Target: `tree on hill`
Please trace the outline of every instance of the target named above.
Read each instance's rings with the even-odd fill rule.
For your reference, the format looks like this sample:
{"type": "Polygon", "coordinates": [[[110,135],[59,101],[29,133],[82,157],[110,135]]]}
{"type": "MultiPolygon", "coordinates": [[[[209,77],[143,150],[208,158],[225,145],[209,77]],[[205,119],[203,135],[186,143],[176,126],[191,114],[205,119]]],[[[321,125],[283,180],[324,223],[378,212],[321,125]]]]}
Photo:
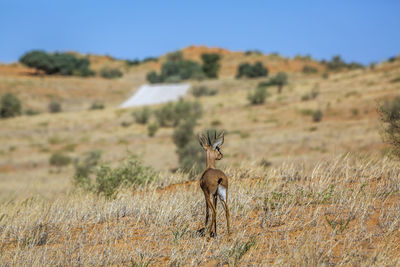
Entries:
{"type": "Polygon", "coordinates": [[[288,82],[288,77],[286,73],[284,72],[278,72],[275,76],[270,78],[268,81],[259,83],[259,87],[263,87],[276,86],[278,87],[278,93],[281,93],[283,88],[288,82]]]}
{"type": "Polygon", "coordinates": [[[7,93],[2,96],[0,103],[0,117],[3,118],[8,118],[17,116],[21,114],[21,104],[20,100],[13,94],[11,93],[7,93]]]}
{"type": "Polygon", "coordinates": [[[182,53],[179,51],[167,54],[167,61],[162,64],[160,74],[154,71],[148,72],[146,78],[151,83],[160,83],[164,82],[171,83],[177,83],[182,80],[195,79],[200,79],[204,77],[204,74],[201,67],[197,62],[183,59],[182,53]]]}
{"type": "Polygon", "coordinates": [[[63,53],[47,53],[43,51],[39,50],[35,50],[26,53],[21,57],[19,61],[26,66],[31,67],[44,72],[49,75],[53,74],[70,75],[82,76],[85,77],[95,75],[94,71],[89,69],[90,61],[86,58],[79,58],[74,55],[63,53]]]}
{"type": "Polygon", "coordinates": [[[220,68],[220,66],[219,62],[221,58],[221,57],[219,54],[215,53],[204,53],[206,54],[202,54],[201,57],[203,62],[202,69],[206,77],[211,78],[218,78],[218,72],[220,68]]]}
{"type": "Polygon", "coordinates": [[[252,65],[248,63],[243,63],[238,66],[238,72],[236,76],[236,78],[248,77],[249,78],[264,77],[268,75],[268,69],[261,63],[263,62],[258,61],[252,65]]]}

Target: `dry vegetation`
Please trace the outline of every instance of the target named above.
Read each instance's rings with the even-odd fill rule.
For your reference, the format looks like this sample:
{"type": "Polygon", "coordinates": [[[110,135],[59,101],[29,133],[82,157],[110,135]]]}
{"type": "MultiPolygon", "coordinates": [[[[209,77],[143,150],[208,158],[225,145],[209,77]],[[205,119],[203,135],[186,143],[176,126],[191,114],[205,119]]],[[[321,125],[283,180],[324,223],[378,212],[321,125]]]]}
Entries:
{"type": "MultiPolygon", "coordinates": [[[[24,116],[0,121],[0,261],[2,265],[131,265],[135,266],[172,265],[244,265],[327,266],[334,265],[363,266],[394,266],[399,264],[400,221],[399,188],[399,164],[387,156],[387,147],[382,143],[379,133],[379,120],[376,111],[377,101],[398,95],[400,82],[392,82],[400,76],[400,62],[382,63],[371,69],[331,73],[327,79],[318,74],[306,75],[299,73],[304,63],[302,59],[291,60],[265,55],[261,59],[271,71],[288,70],[290,83],[278,95],[274,86],[269,89],[271,95],[263,106],[249,106],[246,94],[266,79],[234,80],[234,67],[247,57],[256,60],[257,56],[223,51],[221,78],[192,83],[218,89],[218,95],[199,98],[206,111],[195,130],[213,127],[226,129],[223,160],[217,163],[230,178],[229,204],[231,209],[233,234],[229,239],[225,234],[225,218],[220,205],[218,209],[218,237],[209,241],[196,235],[204,220],[204,200],[197,181],[189,181],[194,178],[170,171],[178,166],[171,128],[161,128],[153,138],[147,136],[147,126],[135,123],[131,113],[134,109],[119,110],[115,108],[143,82],[147,71],[158,67],[160,63],[152,62],[126,69],[122,63],[106,57],[91,56],[97,70],[106,65],[123,68],[125,74],[122,78],[110,81],[97,77],[88,78],[36,76],[31,70],[18,66],[0,66],[0,95],[11,91],[20,98],[24,108],[32,108],[43,112],[35,116],[24,116]],[[96,148],[103,151],[102,161],[117,163],[131,151],[160,172],[155,182],[138,191],[124,190],[115,199],[106,201],[104,197],[78,191],[72,187],[73,165],[56,170],[48,164],[51,153],[62,151],[75,159],[96,148]],[[46,112],[48,103],[53,97],[60,101],[65,112],[53,114],[46,112]],[[316,124],[308,114],[317,108],[323,112],[322,121],[316,124]],[[104,102],[106,109],[87,111],[94,101],[104,102]],[[314,90],[318,91],[317,97],[302,102],[302,97],[314,90]]],[[[205,48],[189,47],[184,52],[185,56],[196,59],[205,48]]]]}
{"type": "MultiPolygon", "coordinates": [[[[224,217],[220,206],[217,220],[219,235],[210,241],[197,235],[197,231],[202,225],[204,218],[204,200],[199,190],[197,181],[159,188],[156,183],[138,192],[122,192],[117,199],[109,201],[92,195],[76,194],[61,196],[52,202],[37,198],[29,198],[21,202],[3,204],[0,224],[1,260],[3,264],[30,266],[35,265],[126,265],[131,264],[147,265],[214,265],[219,264],[313,266],[347,265],[352,266],[394,266],[399,264],[399,246],[400,206],[398,197],[400,178],[398,165],[386,160],[355,160],[350,157],[340,157],[314,166],[285,164],[268,170],[251,166],[245,166],[224,170],[231,178],[230,206],[232,214],[232,236],[226,238],[224,217]]],[[[176,175],[172,177],[160,177],[165,183],[185,181],[188,177],[176,175]]]]}

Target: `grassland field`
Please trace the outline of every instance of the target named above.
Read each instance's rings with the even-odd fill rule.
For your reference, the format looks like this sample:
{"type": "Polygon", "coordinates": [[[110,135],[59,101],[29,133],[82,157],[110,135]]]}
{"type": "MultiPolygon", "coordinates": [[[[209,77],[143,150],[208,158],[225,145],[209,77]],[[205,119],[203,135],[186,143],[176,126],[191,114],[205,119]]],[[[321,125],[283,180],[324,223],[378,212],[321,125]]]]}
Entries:
{"type": "MultiPolygon", "coordinates": [[[[191,81],[192,85],[202,85],[219,90],[217,95],[198,98],[205,112],[196,127],[196,131],[211,127],[225,129],[224,157],[216,166],[226,172],[230,179],[229,204],[231,209],[233,234],[227,238],[222,207],[218,206],[218,236],[211,240],[197,235],[197,230],[202,227],[205,209],[204,198],[195,177],[171,171],[178,166],[176,148],[172,141],[173,128],[160,128],[154,137],[148,137],[147,126],[135,123],[131,113],[138,108],[118,109],[119,105],[144,82],[147,71],[159,68],[160,63],[154,62],[128,68],[118,61],[94,56],[92,60],[95,70],[106,64],[123,68],[124,76],[113,81],[98,77],[84,78],[36,75],[33,71],[19,65],[0,65],[0,95],[10,91],[20,98],[24,108],[39,110],[40,114],[33,116],[25,115],[0,121],[0,265],[9,266],[96,266],[100,265],[131,266],[229,265],[258,266],[395,266],[400,264],[399,249],[400,238],[399,171],[398,161],[390,156],[380,134],[382,127],[376,110],[380,102],[398,95],[400,83],[392,81],[400,76],[400,61],[383,62],[371,68],[328,73],[329,77],[322,78],[322,67],[316,63],[265,56],[261,58],[272,72],[283,70],[289,74],[289,83],[279,95],[275,87],[268,88],[270,95],[264,105],[250,106],[246,96],[262,79],[234,79],[234,66],[245,59],[243,54],[217,50],[224,55],[220,78],[213,80],[191,81]],[[123,189],[114,200],[77,190],[72,184],[73,164],[59,170],[49,165],[50,154],[61,150],[75,159],[92,150],[102,150],[102,161],[116,164],[133,152],[158,172],[156,181],[136,191],[123,189]],[[63,113],[47,113],[47,105],[52,98],[62,103],[63,113]],[[318,74],[302,74],[301,70],[305,63],[321,69],[318,74]],[[322,110],[323,116],[320,122],[313,122],[309,111],[322,110]],[[88,110],[95,101],[105,103],[104,110],[88,110]],[[301,97],[313,90],[319,91],[315,98],[306,101],[301,97]]],[[[184,56],[196,59],[205,48],[190,47],[184,51],[184,56]]],[[[258,60],[256,56],[250,56],[250,61],[258,60]]],[[[186,99],[195,100],[189,94],[186,99]]]]}

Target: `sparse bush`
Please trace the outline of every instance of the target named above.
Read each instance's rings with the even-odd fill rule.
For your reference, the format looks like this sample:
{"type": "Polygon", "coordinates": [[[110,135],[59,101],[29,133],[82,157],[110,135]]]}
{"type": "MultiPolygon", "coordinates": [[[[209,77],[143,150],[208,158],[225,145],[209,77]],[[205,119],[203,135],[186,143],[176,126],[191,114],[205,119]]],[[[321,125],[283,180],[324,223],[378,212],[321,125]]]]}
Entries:
{"type": "Polygon", "coordinates": [[[125,64],[129,67],[140,65],[140,60],[136,59],[132,60],[125,60],[125,64]]]}
{"type": "Polygon", "coordinates": [[[198,172],[204,157],[201,148],[198,143],[194,134],[194,129],[196,122],[192,120],[182,120],[175,128],[173,134],[173,140],[177,148],[177,152],[179,160],[179,166],[183,171],[187,172],[191,171],[193,173],[198,172]]]}
{"type": "Polygon", "coordinates": [[[205,53],[207,54],[202,54],[201,57],[203,62],[202,69],[206,77],[211,78],[218,78],[218,72],[220,68],[220,66],[219,62],[222,56],[216,53],[208,53],[210,54],[205,53]]]}
{"type": "Polygon", "coordinates": [[[115,68],[114,68],[105,67],[101,69],[100,73],[101,77],[108,79],[112,79],[119,78],[123,76],[123,74],[119,69],[115,68]]]}
{"type": "Polygon", "coordinates": [[[243,53],[247,56],[254,55],[261,55],[263,54],[260,50],[254,49],[256,50],[248,50],[243,53]]]}
{"type": "Polygon", "coordinates": [[[146,76],[147,81],[151,83],[152,84],[158,83],[162,83],[163,82],[163,78],[162,76],[157,74],[157,72],[153,71],[149,72],[148,72],[146,76]]]}
{"type": "Polygon", "coordinates": [[[76,160],[74,164],[75,170],[74,176],[73,177],[73,181],[75,186],[80,187],[86,190],[92,190],[92,186],[91,175],[93,174],[95,167],[99,164],[101,157],[101,151],[97,150],[96,150],[88,152],[84,157],[83,160],[76,160]]]}
{"type": "Polygon", "coordinates": [[[21,114],[21,104],[20,100],[13,94],[11,93],[7,93],[2,96],[0,106],[0,117],[3,118],[8,118],[17,116],[21,114]]]}
{"type": "Polygon", "coordinates": [[[337,55],[333,57],[331,61],[324,61],[323,64],[326,64],[328,70],[334,71],[338,71],[344,69],[354,69],[363,68],[365,67],[361,64],[354,62],[347,63],[344,61],[342,59],[340,55],[337,55]]]}
{"type": "Polygon", "coordinates": [[[312,91],[302,96],[301,99],[303,101],[307,101],[311,99],[315,99],[319,94],[319,92],[318,87],[315,87],[311,90],[312,91]]]}
{"type": "Polygon", "coordinates": [[[278,93],[281,93],[283,86],[287,84],[288,82],[288,77],[286,73],[284,72],[278,72],[275,76],[271,77],[268,81],[262,82],[260,82],[258,86],[261,87],[278,86],[278,93]]]}
{"type": "Polygon", "coordinates": [[[257,105],[264,104],[266,99],[268,95],[267,88],[265,87],[257,87],[254,91],[253,93],[249,93],[247,97],[251,104],[253,105],[257,105]]]}
{"type": "Polygon", "coordinates": [[[318,69],[314,67],[307,65],[305,65],[302,70],[303,73],[306,74],[313,74],[318,73],[318,69]]]}
{"type": "Polygon", "coordinates": [[[47,74],[51,74],[72,75],[81,76],[85,77],[95,75],[94,71],[89,69],[90,63],[87,58],[79,58],[74,55],[65,53],[53,53],[53,54],[38,50],[34,50],[36,51],[31,51],[25,54],[20,58],[20,62],[26,66],[35,68],[35,69],[44,71],[47,74]]]}
{"type": "Polygon", "coordinates": [[[90,108],[90,110],[100,110],[105,108],[104,104],[100,102],[96,102],[98,101],[94,102],[93,102],[90,108]]]}
{"type": "Polygon", "coordinates": [[[49,159],[49,164],[58,168],[59,172],[60,171],[62,167],[69,165],[71,162],[71,158],[67,155],[61,152],[54,152],[49,159]]]}
{"type": "Polygon", "coordinates": [[[318,109],[319,110],[315,110],[312,115],[313,121],[316,122],[320,122],[322,119],[323,115],[322,111],[318,109]]]}
{"type": "Polygon", "coordinates": [[[196,97],[207,96],[212,96],[217,94],[219,92],[215,89],[213,89],[206,87],[208,86],[204,86],[200,85],[202,86],[195,86],[191,89],[191,93],[196,97]]]}
{"type": "Polygon", "coordinates": [[[254,64],[255,65],[251,65],[248,63],[243,63],[238,66],[238,71],[236,77],[237,78],[247,77],[249,78],[264,77],[268,75],[268,69],[262,64],[263,63],[259,61],[254,64]]]}
{"type": "Polygon", "coordinates": [[[27,109],[26,111],[25,109],[25,114],[29,116],[32,116],[40,114],[40,111],[32,109],[27,109]]]}
{"type": "Polygon", "coordinates": [[[158,110],[155,111],[155,115],[158,122],[161,127],[173,126],[177,126],[181,120],[187,119],[194,120],[194,121],[201,117],[202,113],[202,108],[201,104],[197,102],[192,102],[181,100],[175,103],[168,103],[164,105],[158,110]]]}
{"type": "Polygon", "coordinates": [[[132,112],[132,115],[135,119],[136,123],[142,124],[146,124],[150,118],[150,117],[152,113],[151,109],[148,107],[143,107],[143,108],[139,110],[134,110],[136,111],[132,112]]]}
{"type": "Polygon", "coordinates": [[[384,131],[382,133],[383,138],[385,142],[386,142],[392,146],[392,151],[394,155],[400,158],[400,95],[390,101],[388,100],[381,104],[378,110],[383,126],[384,131]]]}
{"type": "Polygon", "coordinates": [[[152,62],[157,62],[158,60],[158,58],[156,57],[147,57],[142,60],[143,63],[152,62]]]}
{"type": "Polygon", "coordinates": [[[51,100],[51,101],[48,106],[48,109],[50,113],[57,113],[62,111],[62,108],[60,103],[55,100],[51,100]]]}
{"type": "Polygon", "coordinates": [[[174,126],[174,118],[175,117],[174,110],[174,105],[171,101],[170,103],[165,104],[157,110],[155,111],[155,115],[159,125],[162,127],[174,126]]]}
{"type": "Polygon", "coordinates": [[[126,188],[143,186],[152,182],[155,178],[156,174],[152,168],[147,166],[143,166],[141,161],[135,156],[131,156],[120,165],[120,166],[113,168],[108,165],[104,165],[100,166],[96,173],[96,177],[95,182],[93,189],[95,193],[104,195],[108,199],[113,198],[117,193],[117,189],[122,187],[126,188]]]}
{"type": "Polygon", "coordinates": [[[158,124],[154,122],[154,123],[149,124],[148,127],[148,133],[149,137],[154,137],[154,136],[159,128],[159,125],[158,124]]]}

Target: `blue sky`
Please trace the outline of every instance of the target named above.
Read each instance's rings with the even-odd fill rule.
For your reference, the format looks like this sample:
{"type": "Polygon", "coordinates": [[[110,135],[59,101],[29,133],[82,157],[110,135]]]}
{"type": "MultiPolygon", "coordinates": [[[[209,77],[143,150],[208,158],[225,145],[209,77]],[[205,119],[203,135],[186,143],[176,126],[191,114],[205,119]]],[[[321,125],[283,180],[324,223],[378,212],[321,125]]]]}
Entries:
{"type": "Polygon", "coordinates": [[[283,0],[269,1],[207,1],[153,1],[91,0],[70,1],[58,0],[0,0],[0,62],[15,62],[24,52],[34,49],[42,49],[48,51],[77,51],[83,53],[108,54],[118,58],[133,59],[159,55],[191,45],[217,46],[233,50],[258,49],[266,53],[275,52],[291,57],[297,54],[309,54],[318,59],[330,59],[333,55],[340,54],[347,61],[357,61],[365,64],[381,61],[400,53],[400,1],[390,0],[373,1],[365,0],[287,1],[283,0]]]}

